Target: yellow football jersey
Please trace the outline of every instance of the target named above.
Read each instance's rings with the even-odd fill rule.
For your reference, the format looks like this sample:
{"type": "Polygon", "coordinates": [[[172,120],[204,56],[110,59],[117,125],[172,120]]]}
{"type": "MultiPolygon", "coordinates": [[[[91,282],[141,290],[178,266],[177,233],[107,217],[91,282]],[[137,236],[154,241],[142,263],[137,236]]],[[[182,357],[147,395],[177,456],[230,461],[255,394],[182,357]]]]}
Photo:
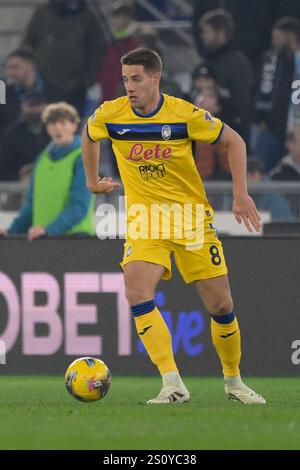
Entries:
{"type": "MultiPolygon", "coordinates": [[[[145,115],[139,113],[131,107],[127,96],[103,103],[88,120],[87,127],[88,136],[93,141],[98,141],[105,138],[111,139],[119,170],[127,199],[127,222],[133,222],[136,217],[135,211],[130,211],[132,205],[139,204],[143,205],[149,209],[154,204],[180,205],[189,204],[193,207],[197,204],[203,204],[207,216],[212,215],[212,210],[207,200],[203,183],[196,167],[192,152],[192,141],[200,141],[212,144],[219,140],[224,126],[220,120],[211,116],[208,112],[195,106],[187,101],[163,94],[157,107],[152,113],[145,115]]],[[[170,224],[176,225],[175,218],[170,224]]]]}

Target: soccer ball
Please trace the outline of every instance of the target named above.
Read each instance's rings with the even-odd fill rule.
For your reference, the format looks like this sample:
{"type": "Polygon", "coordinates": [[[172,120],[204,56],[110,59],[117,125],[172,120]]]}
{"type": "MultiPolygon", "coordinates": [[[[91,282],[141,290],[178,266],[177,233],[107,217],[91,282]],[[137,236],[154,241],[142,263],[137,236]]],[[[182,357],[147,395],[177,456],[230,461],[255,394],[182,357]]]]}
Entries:
{"type": "Polygon", "coordinates": [[[111,379],[110,371],[104,362],[99,359],[88,357],[83,357],[72,362],[68,368],[65,375],[65,384],[68,391],[72,396],[78,400],[85,402],[90,402],[99,400],[106,395],[110,387],[111,379]]]}

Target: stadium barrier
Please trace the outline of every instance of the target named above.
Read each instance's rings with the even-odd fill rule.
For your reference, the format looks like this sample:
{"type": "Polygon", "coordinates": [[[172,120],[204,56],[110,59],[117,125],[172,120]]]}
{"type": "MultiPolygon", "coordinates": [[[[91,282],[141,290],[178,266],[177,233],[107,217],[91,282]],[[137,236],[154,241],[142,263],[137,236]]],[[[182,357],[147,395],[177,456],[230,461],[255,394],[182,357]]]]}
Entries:
{"type": "MultiPolygon", "coordinates": [[[[1,238],[0,243],[0,339],[5,360],[0,361],[0,374],[62,374],[69,363],[77,357],[90,355],[103,358],[114,374],[156,374],[155,370],[138,339],[124,294],[123,277],[118,263],[123,253],[123,240],[100,240],[91,238],[45,239],[30,243],[24,238],[1,238]]],[[[300,319],[299,315],[300,293],[299,287],[300,239],[291,237],[281,238],[254,238],[237,237],[222,239],[228,264],[235,307],[242,333],[243,343],[242,373],[246,375],[263,376],[298,376],[300,371],[300,319]]],[[[221,368],[210,339],[210,319],[193,287],[185,285],[174,267],[172,280],[168,282],[162,281],[157,288],[156,302],[172,332],[174,349],[178,365],[183,374],[202,376],[221,375],[221,368]]]]}
{"type": "MultiPolygon", "coordinates": [[[[259,196],[266,194],[279,195],[286,199],[292,212],[295,222],[300,221],[300,187],[299,182],[264,181],[257,183],[252,183],[248,185],[250,195],[259,196]]],[[[206,193],[215,210],[220,212],[231,210],[232,202],[232,182],[209,181],[205,183],[206,193]]],[[[20,204],[24,198],[28,185],[23,182],[0,182],[0,210],[5,211],[15,211],[19,209],[20,204]]],[[[97,205],[104,203],[112,203],[118,209],[118,197],[123,195],[122,186],[119,190],[107,195],[99,195],[97,198],[97,205]]],[[[280,222],[280,217],[275,221],[280,222]]],[[[113,178],[117,181],[121,181],[117,178],[113,178]]]]}

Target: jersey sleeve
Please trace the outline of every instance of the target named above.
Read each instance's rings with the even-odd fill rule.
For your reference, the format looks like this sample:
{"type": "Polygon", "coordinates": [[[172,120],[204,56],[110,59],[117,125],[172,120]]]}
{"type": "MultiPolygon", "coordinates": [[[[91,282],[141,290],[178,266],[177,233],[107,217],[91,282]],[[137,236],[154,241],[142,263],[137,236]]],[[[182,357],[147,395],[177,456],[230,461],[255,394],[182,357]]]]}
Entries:
{"type": "Polygon", "coordinates": [[[95,111],[92,116],[89,117],[87,123],[87,132],[88,136],[91,140],[96,142],[109,137],[107,128],[105,120],[105,105],[100,105],[95,111]]]}
{"type": "Polygon", "coordinates": [[[221,137],[224,127],[224,125],[221,120],[212,116],[209,112],[203,109],[193,106],[189,114],[187,122],[188,134],[190,139],[207,143],[212,144],[218,142],[221,137]]]}

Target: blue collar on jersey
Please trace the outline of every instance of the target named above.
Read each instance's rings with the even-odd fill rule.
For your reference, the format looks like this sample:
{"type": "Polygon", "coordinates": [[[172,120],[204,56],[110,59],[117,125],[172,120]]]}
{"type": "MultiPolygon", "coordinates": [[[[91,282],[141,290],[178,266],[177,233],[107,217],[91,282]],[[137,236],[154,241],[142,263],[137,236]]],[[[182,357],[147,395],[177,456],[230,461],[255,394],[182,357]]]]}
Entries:
{"type": "Polygon", "coordinates": [[[156,108],[150,113],[146,114],[142,114],[138,112],[138,111],[133,108],[131,108],[134,113],[135,114],[139,117],[146,118],[154,116],[157,112],[158,113],[162,106],[164,101],[164,97],[161,93],[159,102],[156,108]]]}

